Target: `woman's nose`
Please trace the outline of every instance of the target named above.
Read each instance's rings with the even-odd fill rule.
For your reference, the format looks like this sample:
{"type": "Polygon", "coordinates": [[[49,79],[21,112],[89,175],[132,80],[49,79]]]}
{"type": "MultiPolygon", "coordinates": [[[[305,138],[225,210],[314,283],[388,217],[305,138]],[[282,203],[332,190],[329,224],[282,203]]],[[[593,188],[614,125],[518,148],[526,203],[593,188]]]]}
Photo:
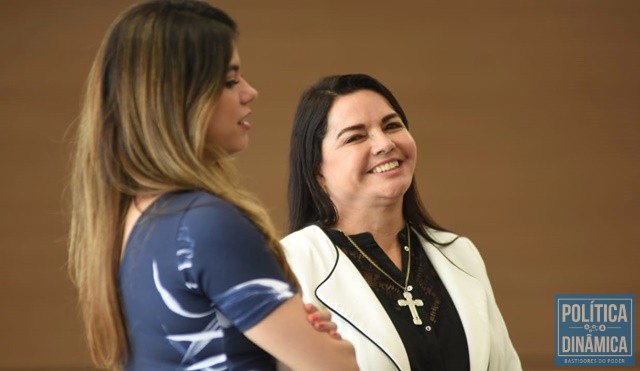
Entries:
{"type": "Polygon", "coordinates": [[[241,103],[243,104],[247,104],[251,102],[257,98],[258,96],[258,92],[247,80],[243,78],[243,82],[244,84],[243,89],[241,93],[241,103]]]}
{"type": "Polygon", "coordinates": [[[389,136],[384,133],[378,133],[373,136],[372,141],[373,142],[372,147],[372,152],[377,155],[378,154],[383,154],[387,153],[391,151],[395,148],[395,144],[393,140],[389,136]]]}

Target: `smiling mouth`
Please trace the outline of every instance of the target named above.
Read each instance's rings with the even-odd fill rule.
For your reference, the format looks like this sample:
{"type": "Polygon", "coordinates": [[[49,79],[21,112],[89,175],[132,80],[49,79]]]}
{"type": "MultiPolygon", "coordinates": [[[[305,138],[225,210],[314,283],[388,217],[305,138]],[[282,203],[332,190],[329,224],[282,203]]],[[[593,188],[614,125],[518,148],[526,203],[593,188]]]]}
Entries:
{"type": "Polygon", "coordinates": [[[377,174],[387,172],[392,170],[398,168],[400,164],[399,161],[395,160],[378,166],[373,169],[371,173],[377,174]]]}
{"type": "Polygon", "coordinates": [[[251,124],[245,119],[238,122],[238,124],[242,127],[246,129],[250,129],[251,128],[251,124]]]}

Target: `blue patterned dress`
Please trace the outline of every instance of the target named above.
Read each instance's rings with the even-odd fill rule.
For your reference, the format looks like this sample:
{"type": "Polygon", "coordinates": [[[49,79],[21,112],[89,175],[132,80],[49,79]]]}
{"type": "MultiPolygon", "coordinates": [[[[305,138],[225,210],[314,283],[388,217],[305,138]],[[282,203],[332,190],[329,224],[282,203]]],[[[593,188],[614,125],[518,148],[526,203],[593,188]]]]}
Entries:
{"type": "Polygon", "coordinates": [[[272,253],[268,250],[264,237],[250,220],[233,205],[206,192],[192,191],[165,194],[146,210],[136,223],[129,238],[119,273],[121,295],[130,344],[130,356],[124,365],[126,370],[275,370],[275,360],[244,336],[243,332],[257,324],[282,303],[294,295],[294,288],[285,278],[272,253]]]}

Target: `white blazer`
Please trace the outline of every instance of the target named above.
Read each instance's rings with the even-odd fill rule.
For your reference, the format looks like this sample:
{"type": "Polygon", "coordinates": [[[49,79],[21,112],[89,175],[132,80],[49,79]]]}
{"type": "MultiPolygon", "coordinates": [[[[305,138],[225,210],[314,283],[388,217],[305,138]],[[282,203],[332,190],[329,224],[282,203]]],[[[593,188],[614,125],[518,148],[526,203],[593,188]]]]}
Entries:
{"type": "MultiPolygon", "coordinates": [[[[401,340],[393,324],[372,290],[357,269],[343,252],[338,249],[318,226],[312,225],[289,235],[281,241],[288,261],[300,282],[303,300],[319,307],[329,309],[342,337],[353,343],[360,368],[367,371],[398,370],[410,370],[409,360],[401,340]]],[[[509,371],[522,370],[519,358],[511,342],[503,319],[497,306],[482,258],[473,243],[466,238],[460,237],[452,244],[444,247],[432,244],[420,236],[420,242],[453,301],[463,324],[468,345],[471,371],[482,370],[509,371]]],[[[430,234],[438,241],[448,242],[458,237],[452,233],[429,230],[430,234]]]]}

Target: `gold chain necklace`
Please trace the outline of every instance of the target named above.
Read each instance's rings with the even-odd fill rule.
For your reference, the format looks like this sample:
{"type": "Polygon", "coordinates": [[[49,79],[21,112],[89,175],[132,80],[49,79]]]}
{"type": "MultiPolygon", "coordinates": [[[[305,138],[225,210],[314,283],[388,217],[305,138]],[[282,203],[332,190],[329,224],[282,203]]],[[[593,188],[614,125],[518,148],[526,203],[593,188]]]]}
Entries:
{"type": "Polygon", "coordinates": [[[365,259],[381,273],[403,290],[403,295],[404,299],[398,299],[397,301],[398,305],[408,307],[412,316],[413,322],[416,325],[421,325],[422,321],[418,314],[416,307],[425,305],[421,299],[413,299],[411,292],[413,288],[409,283],[411,268],[411,235],[408,223],[407,225],[407,242],[406,251],[408,252],[407,273],[406,273],[404,286],[394,279],[385,271],[370,257],[361,249],[349,235],[340,230],[340,231],[365,259]]]}

